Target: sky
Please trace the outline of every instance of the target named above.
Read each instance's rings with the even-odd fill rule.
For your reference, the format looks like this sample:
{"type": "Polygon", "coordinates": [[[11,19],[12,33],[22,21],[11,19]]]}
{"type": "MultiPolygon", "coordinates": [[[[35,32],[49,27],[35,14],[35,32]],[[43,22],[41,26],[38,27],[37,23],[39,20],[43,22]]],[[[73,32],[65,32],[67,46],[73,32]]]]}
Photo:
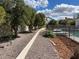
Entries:
{"type": "Polygon", "coordinates": [[[45,17],[49,17],[55,19],[62,19],[66,17],[70,18],[74,18],[72,17],[77,13],[79,13],[79,0],[24,0],[25,4],[28,5],[38,11],[36,12],[39,13],[43,13],[47,16],[45,17]]]}

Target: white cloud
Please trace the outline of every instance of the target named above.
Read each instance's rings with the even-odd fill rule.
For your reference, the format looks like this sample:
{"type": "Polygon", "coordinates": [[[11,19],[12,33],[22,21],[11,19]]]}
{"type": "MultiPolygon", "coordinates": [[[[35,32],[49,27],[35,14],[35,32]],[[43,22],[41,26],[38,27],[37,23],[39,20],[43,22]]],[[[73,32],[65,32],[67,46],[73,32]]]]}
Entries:
{"type": "Polygon", "coordinates": [[[36,2],[38,2],[40,6],[45,7],[49,6],[48,5],[48,0],[39,0],[36,2]]]}
{"type": "Polygon", "coordinates": [[[30,6],[34,8],[39,7],[47,7],[48,5],[48,0],[24,0],[25,4],[30,6]]]}
{"type": "Polygon", "coordinates": [[[61,5],[57,5],[52,9],[40,10],[36,13],[40,12],[44,13],[46,16],[51,17],[57,19],[61,19],[65,17],[68,17],[72,18],[75,13],[79,13],[79,6],[72,5],[64,4],[59,4],[61,5]]]}

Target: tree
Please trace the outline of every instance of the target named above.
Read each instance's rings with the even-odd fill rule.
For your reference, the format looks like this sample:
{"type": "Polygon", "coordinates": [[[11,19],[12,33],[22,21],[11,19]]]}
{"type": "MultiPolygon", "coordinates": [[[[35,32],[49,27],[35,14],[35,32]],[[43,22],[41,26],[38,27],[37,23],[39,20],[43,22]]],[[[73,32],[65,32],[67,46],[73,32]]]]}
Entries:
{"type": "Polygon", "coordinates": [[[69,26],[75,26],[75,20],[70,20],[67,22],[69,26]]]}
{"type": "Polygon", "coordinates": [[[16,36],[17,36],[17,32],[19,24],[20,25],[25,25],[25,24],[29,26],[29,30],[31,33],[34,21],[34,16],[36,11],[32,8],[28,6],[26,6],[23,0],[4,0],[4,1],[3,5],[7,13],[8,15],[9,13],[10,18],[9,16],[10,22],[9,20],[12,30],[14,30],[16,36]],[[28,13],[28,11],[29,11],[29,12],[28,13]]]}
{"type": "Polygon", "coordinates": [[[12,8],[11,13],[11,18],[12,18],[11,23],[11,27],[14,31],[16,37],[17,35],[18,27],[20,24],[20,18],[23,14],[23,12],[24,2],[20,0],[16,0],[16,6],[12,8]],[[22,5],[22,3],[23,3],[23,4],[22,5]]]}
{"type": "Polygon", "coordinates": [[[2,4],[0,7],[0,37],[5,37],[11,35],[13,35],[13,32],[11,32],[11,27],[9,21],[8,23],[9,19],[9,14],[7,14],[7,11],[6,13],[5,8],[3,8],[2,4]]]}
{"type": "Polygon", "coordinates": [[[51,20],[50,20],[47,26],[48,29],[54,29],[57,25],[57,21],[53,19],[51,20]]]}
{"type": "Polygon", "coordinates": [[[69,30],[69,35],[70,37],[71,28],[72,30],[75,26],[75,20],[68,20],[67,23],[69,30]]]}
{"type": "Polygon", "coordinates": [[[11,27],[15,34],[16,37],[17,35],[18,26],[20,25],[20,19],[23,14],[24,7],[25,5],[23,0],[4,0],[3,5],[7,13],[8,15],[9,13],[10,18],[9,16],[9,20],[11,27]]]}
{"type": "Polygon", "coordinates": [[[59,24],[61,25],[65,25],[63,26],[67,25],[67,21],[65,20],[59,20],[59,24]]]}
{"type": "Polygon", "coordinates": [[[56,25],[57,21],[53,19],[49,21],[51,22],[47,23],[50,25],[56,25]]]}
{"type": "Polygon", "coordinates": [[[40,28],[44,26],[45,24],[45,15],[43,13],[39,13],[35,15],[35,19],[34,24],[35,30],[37,26],[39,28],[40,28]]]}
{"type": "Polygon", "coordinates": [[[12,8],[15,7],[16,3],[15,4],[15,0],[4,0],[2,4],[2,6],[6,9],[4,10],[8,13],[11,13],[12,8]]]}
{"type": "Polygon", "coordinates": [[[36,10],[28,6],[25,6],[23,18],[24,22],[28,27],[29,25],[29,32],[32,32],[33,24],[34,24],[34,20],[36,12],[36,10]],[[29,11],[29,12],[28,13],[28,11],[29,11]]]}
{"type": "Polygon", "coordinates": [[[67,30],[69,31],[69,38],[70,36],[70,32],[72,31],[75,26],[75,20],[74,19],[65,17],[65,22],[64,23],[66,24],[65,27],[66,25],[65,29],[68,28],[67,30]]]}

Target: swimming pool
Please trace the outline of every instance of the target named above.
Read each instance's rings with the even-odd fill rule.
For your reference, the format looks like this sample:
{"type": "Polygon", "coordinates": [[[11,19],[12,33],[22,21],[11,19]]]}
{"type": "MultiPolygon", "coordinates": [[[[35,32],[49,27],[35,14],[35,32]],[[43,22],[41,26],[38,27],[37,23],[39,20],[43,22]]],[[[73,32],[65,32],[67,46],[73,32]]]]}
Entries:
{"type": "Polygon", "coordinates": [[[77,36],[75,37],[79,37],[79,31],[75,31],[71,33],[73,34],[71,35],[77,36]]]}

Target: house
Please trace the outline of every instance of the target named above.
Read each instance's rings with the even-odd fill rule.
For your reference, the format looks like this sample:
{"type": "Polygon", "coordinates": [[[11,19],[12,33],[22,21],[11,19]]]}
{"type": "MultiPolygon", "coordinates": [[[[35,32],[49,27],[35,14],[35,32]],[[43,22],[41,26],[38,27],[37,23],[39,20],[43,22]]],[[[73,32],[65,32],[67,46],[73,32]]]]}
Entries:
{"type": "Polygon", "coordinates": [[[78,28],[79,28],[79,13],[76,13],[74,16],[75,23],[75,27],[78,28]]]}
{"type": "Polygon", "coordinates": [[[79,19],[74,20],[76,21],[76,27],[79,28],[79,19]]]}

